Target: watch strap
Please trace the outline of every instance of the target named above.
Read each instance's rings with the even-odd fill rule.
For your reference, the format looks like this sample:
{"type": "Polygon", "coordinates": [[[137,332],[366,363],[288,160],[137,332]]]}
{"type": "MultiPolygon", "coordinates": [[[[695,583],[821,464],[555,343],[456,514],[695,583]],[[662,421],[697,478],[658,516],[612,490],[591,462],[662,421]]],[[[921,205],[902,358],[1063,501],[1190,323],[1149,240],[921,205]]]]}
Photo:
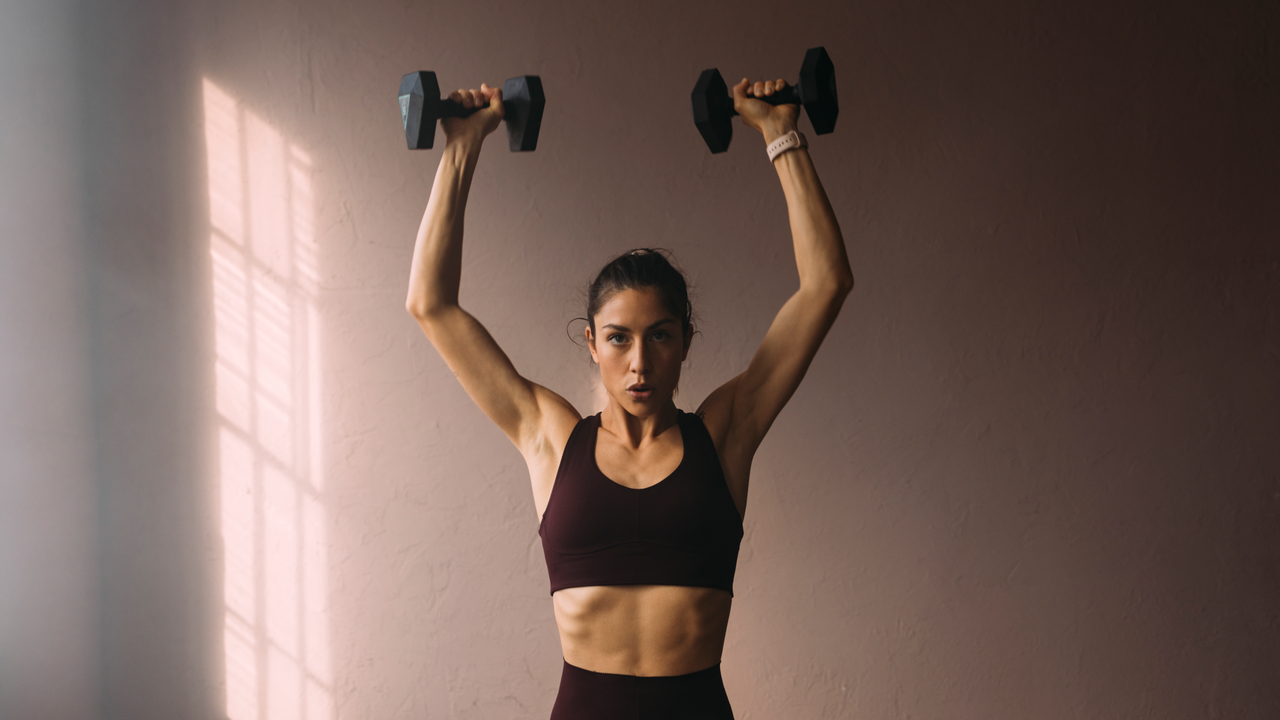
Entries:
{"type": "Polygon", "coordinates": [[[801,133],[794,130],[778,138],[768,145],[767,151],[770,162],[773,162],[779,155],[793,149],[807,147],[807,142],[805,136],[801,133]]]}

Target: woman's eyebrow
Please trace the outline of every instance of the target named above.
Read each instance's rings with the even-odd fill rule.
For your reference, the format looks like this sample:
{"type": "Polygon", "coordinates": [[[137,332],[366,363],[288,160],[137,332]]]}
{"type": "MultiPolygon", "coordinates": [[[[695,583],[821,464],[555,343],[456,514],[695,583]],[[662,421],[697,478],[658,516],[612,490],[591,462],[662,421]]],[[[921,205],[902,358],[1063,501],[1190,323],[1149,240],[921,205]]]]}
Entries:
{"type": "MultiPolygon", "coordinates": [[[[658,321],[650,325],[646,330],[651,330],[663,325],[676,322],[671,318],[667,318],[658,321]]],[[[602,329],[606,329],[610,328],[624,332],[629,332],[632,330],[627,327],[610,323],[602,326],[602,329]]]]}

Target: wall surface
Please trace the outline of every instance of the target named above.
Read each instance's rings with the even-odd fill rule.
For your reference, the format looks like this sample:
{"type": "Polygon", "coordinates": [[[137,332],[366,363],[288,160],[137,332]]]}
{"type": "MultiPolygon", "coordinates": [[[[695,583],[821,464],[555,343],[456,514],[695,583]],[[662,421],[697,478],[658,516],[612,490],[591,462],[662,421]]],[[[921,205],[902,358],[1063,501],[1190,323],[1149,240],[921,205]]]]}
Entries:
{"type": "Polygon", "coordinates": [[[637,245],[671,248],[695,285],[700,326],[676,402],[687,410],[743,367],[796,282],[784,200],[759,139],[737,121],[730,151],[711,156],[690,121],[688,92],[701,69],[718,66],[727,78],[796,77],[805,48],[824,44],[835,63],[843,110],[833,135],[809,135],[811,153],[841,223],[858,284],[804,382],[757,455],[723,670],[737,718],[1276,718],[1280,709],[1280,204],[1280,12],[1273,3],[823,3],[797,8],[773,3],[386,3],[107,0],[62,9],[47,32],[65,41],[16,56],[77,89],[40,96],[58,122],[40,125],[35,107],[3,127],[5,201],[0,352],[4,365],[0,683],[0,717],[543,718],[551,711],[561,661],[527,474],[519,454],[473,405],[403,308],[410,251],[441,151],[407,152],[396,120],[395,87],[403,72],[434,69],[446,89],[539,73],[549,97],[537,152],[511,155],[498,135],[485,147],[469,204],[461,303],[484,323],[524,375],[560,392],[586,414],[601,406],[586,352],[565,335],[581,333],[582,291],[604,261],[637,245]],[[12,678],[48,678],[55,668],[72,679],[63,695],[12,678]],[[74,153],[33,151],[65,130],[81,143],[74,153]],[[39,204],[75,207],[41,229],[39,204]],[[65,642],[42,644],[60,618],[70,619],[65,642]],[[34,346],[19,343],[34,327],[48,331],[34,346]]]}
{"type": "Polygon", "coordinates": [[[77,53],[85,240],[91,265],[89,306],[95,443],[94,467],[98,492],[98,553],[101,582],[97,605],[102,651],[101,715],[110,718],[217,718],[222,712],[222,652],[215,613],[221,608],[211,464],[217,462],[210,449],[212,389],[208,247],[202,242],[207,221],[198,72],[190,60],[192,30],[184,4],[141,0],[97,0],[79,5],[77,53]]]}
{"type": "Polygon", "coordinates": [[[98,594],[97,521],[89,350],[88,266],[80,204],[82,164],[76,117],[82,106],[76,91],[76,14],[73,2],[6,2],[0,27],[0,172],[0,717],[39,720],[94,717],[98,711],[101,653],[96,602],[98,594]]]}

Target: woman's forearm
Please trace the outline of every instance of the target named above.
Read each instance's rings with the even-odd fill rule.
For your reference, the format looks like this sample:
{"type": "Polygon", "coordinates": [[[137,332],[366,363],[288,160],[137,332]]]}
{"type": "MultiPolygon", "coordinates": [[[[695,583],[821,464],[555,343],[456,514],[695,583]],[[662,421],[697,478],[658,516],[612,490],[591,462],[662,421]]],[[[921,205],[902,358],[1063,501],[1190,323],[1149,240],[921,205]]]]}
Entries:
{"type": "Polygon", "coordinates": [[[841,290],[847,293],[853,284],[853,277],[838,222],[806,148],[799,148],[781,154],[773,161],[786,197],[799,275],[802,288],[841,290]]]}
{"type": "Polygon", "coordinates": [[[465,207],[480,149],[480,141],[448,143],[445,147],[426,208],[418,231],[412,262],[406,309],[416,317],[424,319],[437,310],[457,305],[460,281],[464,217],[465,207]]]}

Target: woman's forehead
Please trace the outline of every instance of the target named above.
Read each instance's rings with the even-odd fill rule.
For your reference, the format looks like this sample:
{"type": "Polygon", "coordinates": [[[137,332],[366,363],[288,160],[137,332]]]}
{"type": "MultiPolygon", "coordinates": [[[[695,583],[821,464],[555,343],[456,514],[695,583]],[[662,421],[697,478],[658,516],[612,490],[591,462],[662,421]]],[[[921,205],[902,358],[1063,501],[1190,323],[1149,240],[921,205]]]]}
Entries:
{"type": "Polygon", "coordinates": [[[616,293],[605,302],[597,314],[597,323],[609,324],[616,319],[624,321],[615,324],[629,325],[625,320],[629,318],[638,321],[647,326],[658,320],[675,317],[665,305],[659,290],[652,288],[629,288],[616,293]]]}

